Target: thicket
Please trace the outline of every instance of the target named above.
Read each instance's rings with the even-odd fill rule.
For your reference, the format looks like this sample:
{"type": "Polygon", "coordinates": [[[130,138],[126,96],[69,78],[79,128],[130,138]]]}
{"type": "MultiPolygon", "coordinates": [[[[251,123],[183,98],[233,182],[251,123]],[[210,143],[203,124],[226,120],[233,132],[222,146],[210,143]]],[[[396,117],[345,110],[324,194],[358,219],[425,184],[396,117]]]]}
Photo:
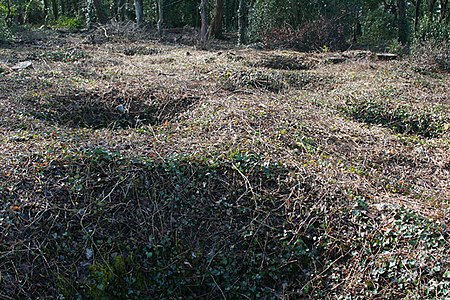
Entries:
{"type": "Polygon", "coordinates": [[[448,71],[450,71],[450,24],[443,22],[434,22],[426,16],[422,21],[414,37],[412,51],[412,57],[421,67],[430,69],[438,69],[448,71]]]}

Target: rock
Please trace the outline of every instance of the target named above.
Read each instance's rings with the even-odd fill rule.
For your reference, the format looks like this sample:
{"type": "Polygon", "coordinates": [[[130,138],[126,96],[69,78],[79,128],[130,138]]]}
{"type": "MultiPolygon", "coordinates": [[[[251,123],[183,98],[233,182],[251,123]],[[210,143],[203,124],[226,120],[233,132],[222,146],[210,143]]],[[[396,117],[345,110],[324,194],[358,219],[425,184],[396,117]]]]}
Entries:
{"type": "Polygon", "coordinates": [[[10,69],[14,70],[18,70],[29,69],[33,68],[33,63],[30,61],[22,61],[24,62],[20,62],[15,65],[10,69]]]}
{"type": "Polygon", "coordinates": [[[125,113],[125,106],[124,108],[123,104],[120,104],[116,106],[116,110],[121,113],[125,113]]]}
{"type": "Polygon", "coordinates": [[[388,61],[392,60],[396,60],[398,57],[398,55],[390,53],[377,53],[376,55],[378,60],[388,61]]]}

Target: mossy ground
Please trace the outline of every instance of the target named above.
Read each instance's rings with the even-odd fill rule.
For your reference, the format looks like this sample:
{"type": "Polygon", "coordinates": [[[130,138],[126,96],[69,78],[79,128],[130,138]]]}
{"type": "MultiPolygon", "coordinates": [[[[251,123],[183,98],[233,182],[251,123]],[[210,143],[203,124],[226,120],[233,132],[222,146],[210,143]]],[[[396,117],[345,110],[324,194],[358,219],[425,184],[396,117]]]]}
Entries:
{"type": "Polygon", "coordinates": [[[422,299],[450,297],[449,209],[450,199],[450,74],[418,71],[410,61],[380,62],[370,57],[346,54],[347,60],[340,64],[329,64],[327,58],[336,54],[307,54],[288,51],[260,51],[217,44],[208,51],[160,41],[136,32],[125,37],[116,27],[80,34],[37,31],[0,50],[0,164],[0,218],[2,242],[0,246],[0,297],[7,299],[63,298],[68,299],[304,299],[372,299],[387,298],[422,299]],[[14,71],[10,67],[22,60],[33,60],[33,69],[14,71]]]}

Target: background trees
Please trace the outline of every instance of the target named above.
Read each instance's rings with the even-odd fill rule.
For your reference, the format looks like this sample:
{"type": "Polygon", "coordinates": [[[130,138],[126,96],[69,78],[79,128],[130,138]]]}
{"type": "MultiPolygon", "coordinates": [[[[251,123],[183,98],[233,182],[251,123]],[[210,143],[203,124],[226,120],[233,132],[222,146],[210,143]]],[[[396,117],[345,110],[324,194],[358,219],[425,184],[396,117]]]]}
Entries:
{"type": "Polygon", "coordinates": [[[140,27],[145,25],[163,35],[163,28],[178,28],[186,26],[201,29],[201,6],[204,20],[210,20],[208,29],[204,23],[199,37],[205,41],[209,38],[223,38],[227,32],[237,32],[239,43],[263,41],[269,46],[278,47],[292,47],[301,50],[314,50],[321,48],[336,50],[355,45],[377,49],[394,50],[410,45],[414,40],[440,36],[440,38],[448,32],[450,16],[449,0],[313,0],[307,1],[297,0],[103,0],[0,0],[0,35],[5,40],[8,27],[26,23],[38,25],[63,26],[71,27],[82,24],[106,23],[110,21],[133,21],[140,27]]]}

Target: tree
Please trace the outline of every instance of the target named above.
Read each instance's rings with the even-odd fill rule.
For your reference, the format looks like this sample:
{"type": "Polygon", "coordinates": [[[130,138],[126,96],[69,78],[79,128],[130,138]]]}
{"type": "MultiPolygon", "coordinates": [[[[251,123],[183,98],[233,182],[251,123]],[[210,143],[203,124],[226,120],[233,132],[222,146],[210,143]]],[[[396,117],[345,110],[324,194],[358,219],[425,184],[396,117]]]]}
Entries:
{"type": "Polygon", "coordinates": [[[399,42],[403,45],[406,45],[408,40],[408,28],[406,12],[406,0],[397,0],[398,17],[397,22],[398,20],[398,38],[399,42]]]}
{"type": "Polygon", "coordinates": [[[415,7],[414,25],[414,32],[416,33],[418,29],[419,22],[420,16],[420,12],[421,0],[416,0],[415,7]]]}
{"type": "Polygon", "coordinates": [[[44,23],[46,27],[48,23],[49,8],[49,5],[48,0],[43,0],[44,8],[44,23]]]}
{"type": "Polygon", "coordinates": [[[158,4],[157,2],[158,8],[158,13],[157,30],[158,34],[161,38],[162,34],[162,29],[164,24],[164,20],[165,16],[164,15],[165,11],[164,7],[165,1],[163,0],[158,0],[158,4]]]}
{"type": "Polygon", "coordinates": [[[136,23],[138,27],[141,27],[143,22],[143,1],[141,0],[134,0],[135,9],[136,17],[136,23]]]}
{"type": "Polygon", "coordinates": [[[215,0],[214,12],[213,13],[213,18],[212,18],[209,30],[209,35],[217,38],[221,38],[222,36],[222,24],[224,12],[224,0],[215,0]]]}
{"type": "Polygon", "coordinates": [[[52,10],[53,15],[54,19],[54,20],[58,20],[59,17],[58,2],[57,0],[51,0],[52,10]]]}
{"type": "Polygon", "coordinates": [[[246,44],[247,40],[246,38],[247,20],[247,12],[246,1],[244,0],[239,0],[238,19],[238,45],[242,45],[246,44]]]}
{"type": "Polygon", "coordinates": [[[201,0],[200,7],[201,24],[200,35],[200,42],[202,46],[204,46],[207,40],[207,26],[208,22],[207,17],[208,12],[207,9],[208,0],[201,0]]]}

